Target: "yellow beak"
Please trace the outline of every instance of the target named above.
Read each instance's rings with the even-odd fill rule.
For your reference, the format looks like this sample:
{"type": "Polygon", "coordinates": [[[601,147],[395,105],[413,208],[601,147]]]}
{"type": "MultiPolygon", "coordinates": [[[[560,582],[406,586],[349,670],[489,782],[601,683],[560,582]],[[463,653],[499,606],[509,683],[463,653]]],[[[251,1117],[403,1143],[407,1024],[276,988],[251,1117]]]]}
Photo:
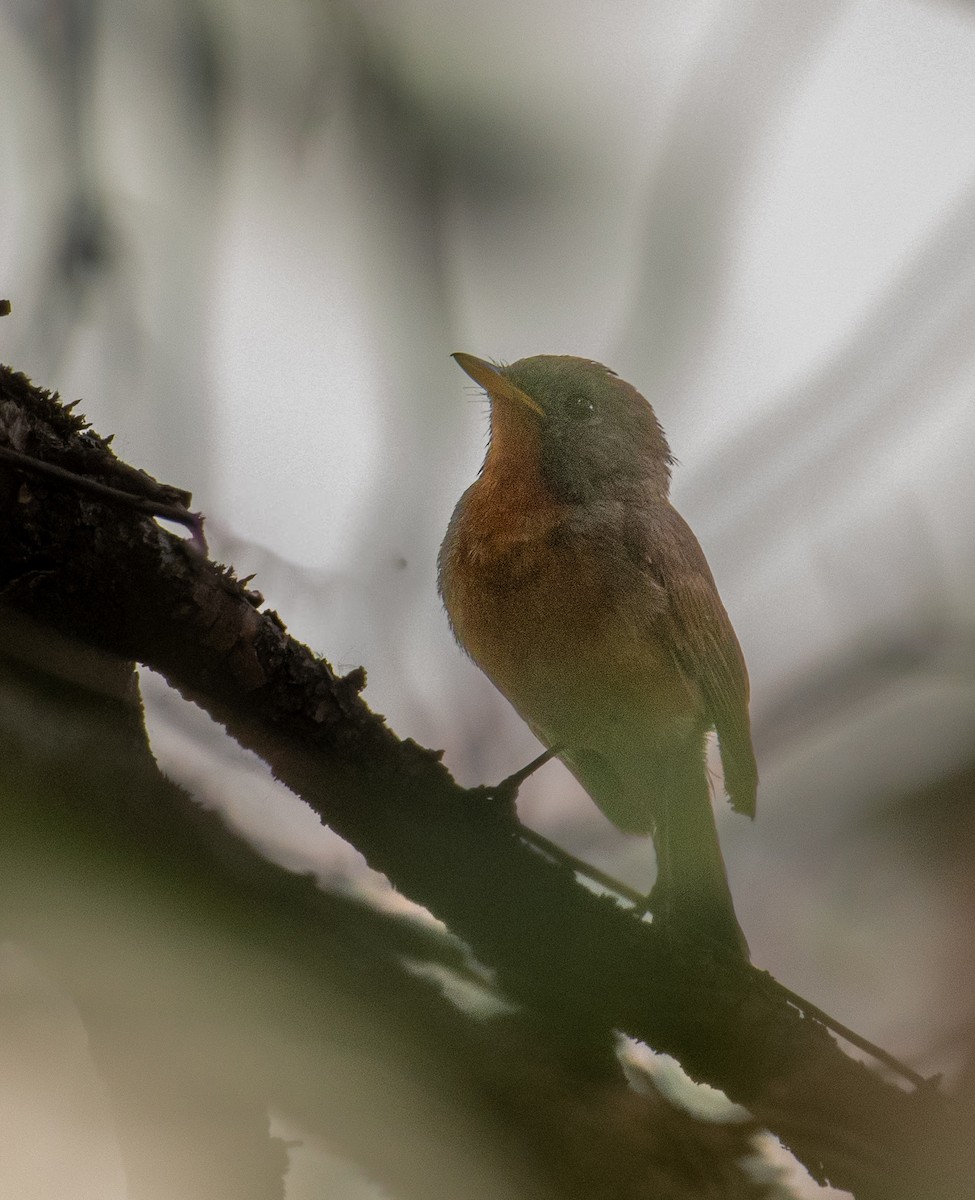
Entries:
{"type": "Polygon", "coordinates": [[[486,392],[492,402],[499,400],[508,400],[524,405],[542,418],[546,415],[543,408],[532,398],[514,385],[492,364],[484,360],[462,352],[456,352],[452,356],[464,372],[486,392]]]}

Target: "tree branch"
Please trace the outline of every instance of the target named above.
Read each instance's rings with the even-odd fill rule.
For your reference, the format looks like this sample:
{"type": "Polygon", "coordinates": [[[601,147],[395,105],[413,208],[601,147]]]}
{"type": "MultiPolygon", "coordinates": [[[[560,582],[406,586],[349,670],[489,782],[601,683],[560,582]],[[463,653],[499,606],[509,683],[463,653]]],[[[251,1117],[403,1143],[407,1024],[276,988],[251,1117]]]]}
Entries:
{"type": "MultiPolygon", "coordinates": [[[[957,1119],[949,1101],[932,1088],[906,1093],[845,1055],[821,1025],[802,1016],[763,971],[718,960],[701,947],[676,944],[605,897],[594,895],[520,839],[514,815],[458,788],[434,752],[398,738],[361,700],[362,670],[343,678],[287,634],[276,613],[256,611],[254,597],[223,569],[147,519],[89,494],[6,471],[0,467],[0,594],[8,606],[114,655],[147,664],[223,724],[234,738],[266,759],[275,773],[403,892],[441,918],[495,973],[505,993],[534,1012],[556,1042],[591,1070],[613,1071],[613,1032],[620,1030],[678,1059],[694,1078],[708,1082],[748,1108],[792,1149],[817,1178],[851,1190],[862,1200],[962,1196],[960,1178],[927,1156],[934,1134],[957,1119]]],[[[103,456],[108,448],[53,398],[6,368],[0,370],[0,442],[41,458],[43,446],[103,456]]]]}

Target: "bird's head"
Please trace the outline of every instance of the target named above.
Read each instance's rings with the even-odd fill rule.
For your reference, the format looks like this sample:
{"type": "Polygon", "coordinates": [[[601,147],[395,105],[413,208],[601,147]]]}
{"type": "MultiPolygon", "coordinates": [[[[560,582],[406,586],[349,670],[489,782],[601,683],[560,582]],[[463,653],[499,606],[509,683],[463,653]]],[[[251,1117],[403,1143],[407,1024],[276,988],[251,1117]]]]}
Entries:
{"type": "Polygon", "coordinates": [[[493,364],[465,353],[453,355],[464,371],[485,390],[491,403],[491,443],[484,469],[502,466],[509,470],[537,470],[555,498],[567,503],[586,503],[610,494],[625,496],[635,489],[647,489],[664,498],[668,494],[672,458],[663,432],[649,403],[638,391],[600,363],[579,357],[544,355],[525,358],[506,366],[493,364]]]}

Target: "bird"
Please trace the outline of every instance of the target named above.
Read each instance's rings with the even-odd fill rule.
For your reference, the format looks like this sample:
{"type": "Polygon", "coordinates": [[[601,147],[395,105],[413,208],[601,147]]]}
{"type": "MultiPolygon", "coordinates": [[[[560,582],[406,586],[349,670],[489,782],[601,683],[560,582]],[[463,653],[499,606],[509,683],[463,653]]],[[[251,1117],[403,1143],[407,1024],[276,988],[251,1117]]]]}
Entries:
{"type": "Polygon", "coordinates": [[[561,759],[606,817],[623,833],[653,837],[658,873],[647,902],[654,923],[672,936],[747,962],[750,950],[736,915],[717,834],[706,759],[707,735],[716,731],[727,796],[734,811],[754,818],[758,777],[750,730],[748,673],[742,651],[699,542],[669,500],[673,455],[651,404],[632,386],[599,362],[575,356],[537,355],[505,365],[458,352],[452,357],[491,402],[488,447],[480,473],[457,502],[438,556],[438,587],[455,640],[518,712],[544,746],[561,759]]]}

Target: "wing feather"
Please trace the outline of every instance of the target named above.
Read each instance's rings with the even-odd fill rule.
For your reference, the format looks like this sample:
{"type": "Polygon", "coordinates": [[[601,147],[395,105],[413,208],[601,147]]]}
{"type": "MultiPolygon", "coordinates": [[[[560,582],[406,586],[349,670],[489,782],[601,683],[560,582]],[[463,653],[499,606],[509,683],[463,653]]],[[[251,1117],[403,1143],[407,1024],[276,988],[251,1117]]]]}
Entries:
{"type": "Polygon", "coordinates": [[[660,530],[663,536],[654,539],[652,571],[669,598],[666,616],[670,624],[670,640],[679,664],[686,677],[697,685],[704,699],[706,713],[717,734],[728,796],[734,810],[754,817],[757,786],[757,770],[751,738],[749,711],[749,683],[746,665],[733,626],[722,603],[704,553],[689,526],[675,509],[670,508],[664,519],[672,528],[660,530]]]}

